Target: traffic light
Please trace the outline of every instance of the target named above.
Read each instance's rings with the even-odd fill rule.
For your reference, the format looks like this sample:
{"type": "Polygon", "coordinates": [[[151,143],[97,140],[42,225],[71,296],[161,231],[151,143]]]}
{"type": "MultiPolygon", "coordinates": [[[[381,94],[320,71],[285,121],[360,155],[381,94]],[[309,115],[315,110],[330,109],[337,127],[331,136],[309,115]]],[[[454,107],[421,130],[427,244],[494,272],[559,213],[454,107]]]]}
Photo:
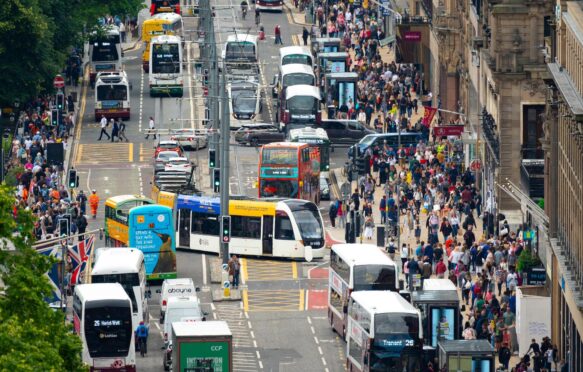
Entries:
{"type": "Polygon", "coordinates": [[[226,243],[230,242],[231,232],[231,217],[229,216],[222,216],[221,221],[222,240],[225,244],[226,243]]]}
{"type": "Polygon", "coordinates": [[[203,82],[204,86],[208,86],[209,80],[209,71],[208,69],[204,69],[203,72],[203,82]]]}
{"type": "Polygon", "coordinates": [[[59,111],[56,109],[52,109],[51,112],[51,125],[57,127],[59,123],[59,111]]]}
{"type": "Polygon", "coordinates": [[[59,111],[60,111],[64,110],[65,98],[65,97],[63,93],[57,93],[56,98],[56,106],[59,111]]]}
{"type": "Polygon", "coordinates": [[[218,168],[214,168],[213,171],[213,188],[215,193],[219,193],[220,191],[220,169],[218,168]]]}
{"type": "Polygon", "coordinates": [[[362,158],[356,158],[356,163],[359,176],[360,175],[364,175],[366,172],[365,158],[360,157],[362,158]]]}
{"type": "Polygon", "coordinates": [[[216,166],[216,150],[214,149],[209,149],[209,168],[215,168],[216,166]]]}
{"type": "Polygon", "coordinates": [[[70,235],[70,220],[66,218],[60,218],[58,221],[59,231],[61,236],[64,235],[70,235]]]}
{"type": "Polygon", "coordinates": [[[78,177],[75,169],[70,169],[69,171],[68,178],[68,182],[69,188],[74,188],[78,186],[78,177]]]}

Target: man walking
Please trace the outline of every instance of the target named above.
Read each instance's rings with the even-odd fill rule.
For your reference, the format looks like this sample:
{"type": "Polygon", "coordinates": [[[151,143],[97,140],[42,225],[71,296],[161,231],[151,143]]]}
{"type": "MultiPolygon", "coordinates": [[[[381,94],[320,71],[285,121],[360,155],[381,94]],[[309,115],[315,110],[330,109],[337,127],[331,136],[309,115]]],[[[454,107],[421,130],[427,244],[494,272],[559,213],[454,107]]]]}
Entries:
{"type": "Polygon", "coordinates": [[[87,198],[83,190],[80,190],[79,194],[77,195],[76,200],[78,203],[80,211],[80,215],[84,215],[86,212],[86,206],[87,198]]]}
{"type": "Polygon", "coordinates": [[[237,256],[236,255],[232,255],[231,259],[229,260],[228,265],[229,275],[232,276],[232,288],[237,289],[238,289],[239,282],[240,268],[240,263],[237,256]]]}
{"type": "Polygon", "coordinates": [[[85,216],[81,213],[77,219],[76,224],[77,224],[78,232],[78,240],[81,241],[84,239],[84,233],[85,233],[88,222],[85,216]]]}
{"type": "Polygon", "coordinates": [[[115,142],[115,138],[117,137],[119,141],[119,127],[117,121],[114,121],[112,118],[112,129],[111,138],[111,142],[115,142]]]}
{"type": "Polygon", "coordinates": [[[154,133],[155,127],[155,123],[153,117],[150,117],[149,120],[149,129],[145,138],[146,139],[148,139],[151,132],[153,135],[155,140],[157,138],[156,135],[155,131],[154,133]]]}
{"type": "Polygon", "coordinates": [[[275,27],[275,42],[276,46],[278,44],[283,45],[281,37],[281,29],[279,24],[278,23],[275,27]]]}
{"type": "Polygon", "coordinates": [[[129,141],[125,134],[126,125],[125,124],[120,118],[118,121],[118,129],[119,127],[118,138],[121,143],[124,139],[126,142],[130,142],[129,141]]]}
{"type": "Polygon", "coordinates": [[[108,140],[112,139],[111,138],[106,129],[108,125],[108,121],[106,117],[103,114],[100,122],[101,130],[100,135],[98,139],[98,141],[101,141],[103,135],[107,136],[108,140]]]}
{"type": "Polygon", "coordinates": [[[89,202],[93,219],[95,219],[97,214],[98,204],[99,206],[99,200],[100,200],[97,194],[96,193],[96,189],[92,190],[92,193],[89,198],[89,202]]]}
{"type": "Polygon", "coordinates": [[[309,31],[305,28],[307,27],[303,27],[302,35],[303,43],[304,46],[307,46],[307,42],[309,35],[309,31]]]}

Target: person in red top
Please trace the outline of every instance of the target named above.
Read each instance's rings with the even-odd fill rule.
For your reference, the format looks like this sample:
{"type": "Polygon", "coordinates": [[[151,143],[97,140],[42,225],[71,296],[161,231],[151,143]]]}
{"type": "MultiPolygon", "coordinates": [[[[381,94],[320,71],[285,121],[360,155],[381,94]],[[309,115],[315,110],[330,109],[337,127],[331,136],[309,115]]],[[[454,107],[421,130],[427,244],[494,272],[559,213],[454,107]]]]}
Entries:
{"type": "Polygon", "coordinates": [[[447,270],[447,268],[444,262],[443,263],[443,259],[441,259],[437,264],[435,270],[436,274],[438,278],[444,278],[444,275],[447,270]]]}
{"type": "Polygon", "coordinates": [[[275,32],[275,44],[279,44],[283,45],[281,37],[281,30],[280,25],[277,24],[275,27],[274,34],[275,32]]]}

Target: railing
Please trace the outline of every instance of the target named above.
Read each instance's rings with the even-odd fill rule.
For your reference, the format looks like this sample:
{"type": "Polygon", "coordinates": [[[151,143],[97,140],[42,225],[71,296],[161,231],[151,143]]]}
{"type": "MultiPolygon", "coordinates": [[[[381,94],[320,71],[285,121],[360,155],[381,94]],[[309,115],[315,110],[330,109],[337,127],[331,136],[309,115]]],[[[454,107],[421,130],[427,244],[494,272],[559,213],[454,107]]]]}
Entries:
{"type": "Polygon", "coordinates": [[[530,147],[522,146],[522,159],[544,159],[544,150],[540,147],[530,147]]]}
{"type": "Polygon", "coordinates": [[[402,25],[414,25],[427,24],[431,24],[431,18],[422,16],[412,16],[408,14],[403,14],[402,18],[397,18],[397,24],[402,25]]]}
{"type": "Polygon", "coordinates": [[[422,0],[420,3],[422,8],[424,9],[426,15],[430,20],[433,16],[433,1],[431,0],[422,0]]]}
{"type": "Polygon", "coordinates": [[[490,150],[498,165],[500,161],[500,149],[496,123],[492,115],[484,108],[482,111],[482,131],[487,143],[490,150]]]}

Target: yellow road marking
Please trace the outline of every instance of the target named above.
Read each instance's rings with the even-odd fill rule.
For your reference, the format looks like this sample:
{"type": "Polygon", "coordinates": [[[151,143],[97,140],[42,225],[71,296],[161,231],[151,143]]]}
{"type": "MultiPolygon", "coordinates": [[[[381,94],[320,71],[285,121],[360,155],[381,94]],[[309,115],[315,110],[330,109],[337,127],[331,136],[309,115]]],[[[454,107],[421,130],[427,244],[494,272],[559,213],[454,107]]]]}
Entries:
{"type": "Polygon", "coordinates": [[[248,295],[247,290],[243,290],[242,295],[244,311],[247,312],[249,311],[249,306],[248,295]]]}
{"type": "Polygon", "coordinates": [[[292,262],[292,277],[293,279],[297,279],[298,277],[298,273],[297,262],[293,261],[295,262],[292,262]]]}
{"type": "Polygon", "coordinates": [[[298,309],[303,309],[302,293],[298,290],[251,290],[246,293],[247,297],[243,296],[244,308],[249,311],[298,311],[298,309]]]}
{"type": "Polygon", "coordinates": [[[295,24],[294,20],[292,16],[291,10],[289,10],[286,6],[286,15],[289,23],[291,24],[295,24]]]}
{"type": "Polygon", "coordinates": [[[128,149],[129,153],[128,155],[129,163],[132,163],[133,161],[133,149],[134,144],[133,143],[129,143],[128,149]]]}
{"type": "Polygon", "coordinates": [[[74,152],[72,157],[74,164],[70,165],[72,166],[76,165],[79,158],[79,152],[78,154],[79,146],[78,141],[80,141],[84,114],[86,107],[86,98],[88,82],[89,68],[87,64],[84,71],[83,86],[80,102],[79,119],[77,125],[75,137],[75,145],[73,149],[74,152]]]}
{"type": "Polygon", "coordinates": [[[299,294],[300,298],[299,299],[299,305],[298,309],[299,311],[303,311],[305,307],[305,291],[304,289],[300,289],[299,294]]]}
{"type": "MultiPolygon", "coordinates": [[[[246,262],[247,280],[254,281],[288,280],[294,279],[293,268],[293,262],[287,261],[267,260],[247,259],[246,262]]],[[[295,277],[297,277],[296,273],[295,277]]]]}
{"type": "MultiPolygon", "coordinates": [[[[241,261],[241,269],[243,277],[244,282],[247,282],[248,278],[247,265],[247,260],[244,258],[242,258],[241,261]]],[[[246,296],[246,291],[244,291],[244,292],[246,296]]]]}
{"type": "Polygon", "coordinates": [[[131,156],[128,156],[128,149],[133,145],[128,143],[109,143],[90,144],[79,144],[77,160],[77,164],[90,164],[113,163],[126,163],[133,158],[133,152],[129,152],[131,156]]]}

